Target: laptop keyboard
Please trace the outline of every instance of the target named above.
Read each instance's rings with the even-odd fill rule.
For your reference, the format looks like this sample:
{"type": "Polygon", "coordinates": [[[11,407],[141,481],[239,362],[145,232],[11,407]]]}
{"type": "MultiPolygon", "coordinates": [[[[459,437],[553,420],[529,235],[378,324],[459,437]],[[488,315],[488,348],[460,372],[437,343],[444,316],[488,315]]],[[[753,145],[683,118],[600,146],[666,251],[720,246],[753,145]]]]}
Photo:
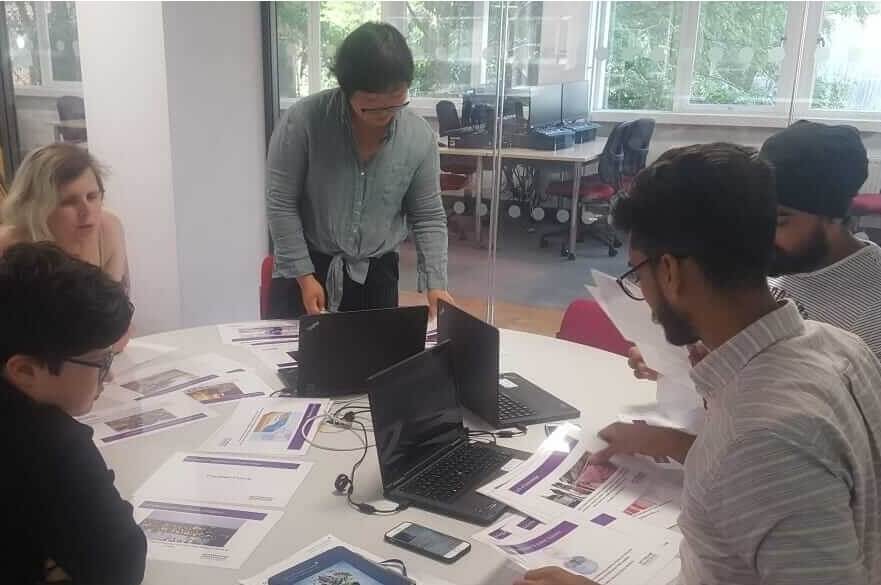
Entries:
{"type": "Polygon", "coordinates": [[[412,495],[416,495],[443,502],[449,502],[457,498],[463,491],[472,489],[479,479],[495,471],[510,460],[510,456],[478,443],[472,443],[458,449],[429,468],[406,485],[406,492],[412,495]]]}
{"type": "Polygon", "coordinates": [[[534,411],[523,404],[500,391],[498,395],[498,417],[499,421],[511,420],[523,418],[536,415],[534,411]]]}

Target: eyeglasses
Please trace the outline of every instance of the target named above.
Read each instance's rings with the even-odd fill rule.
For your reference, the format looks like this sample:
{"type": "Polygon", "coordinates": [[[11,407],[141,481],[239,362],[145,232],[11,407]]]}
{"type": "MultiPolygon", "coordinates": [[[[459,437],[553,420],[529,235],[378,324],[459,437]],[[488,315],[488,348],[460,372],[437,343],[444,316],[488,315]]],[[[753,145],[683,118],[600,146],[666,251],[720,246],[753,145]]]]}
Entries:
{"type": "Polygon", "coordinates": [[[394,106],[383,107],[375,108],[360,108],[361,113],[366,114],[393,113],[396,113],[402,110],[410,104],[410,100],[402,104],[394,106]]]}
{"type": "Polygon", "coordinates": [[[640,285],[639,270],[644,266],[652,262],[654,258],[649,257],[631,268],[616,279],[617,283],[625,294],[632,299],[638,301],[643,301],[645,298],[642,293],[640,285]]]}
{"type": "Polygon", "coordinates": [[[111,368],[115,355],[113,351],[108,351],[102,356],[101,361],[93,361],[74,358],[68,358],[63,361],[67,362],[98,369],[98,383],[102,385],[111,368]]]}

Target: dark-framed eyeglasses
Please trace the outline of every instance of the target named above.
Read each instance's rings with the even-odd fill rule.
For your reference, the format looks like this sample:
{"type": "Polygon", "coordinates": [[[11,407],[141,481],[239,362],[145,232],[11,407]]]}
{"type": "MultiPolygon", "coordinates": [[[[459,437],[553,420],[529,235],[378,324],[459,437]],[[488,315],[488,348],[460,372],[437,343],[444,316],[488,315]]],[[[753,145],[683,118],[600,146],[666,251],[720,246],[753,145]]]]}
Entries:
{"type": "Polygon", "coordinates": [[[366,114],[391,113],[395,113],[399,112],[411,104],[409,100],[402,104],[393,106],[373,108],[360,108],[361,113],[366,114]]]}
{"type": "Polygon", "coordinates": [[[63,361],[67,362],[98,369],[98,383],[102,384],[106,378],[111,368],[115,355],[113,351],[108,351],[98,360],[93,361],[76,358],[68,358],[63,361]]]}
{"type": "Polygon", "coordinates": [[[616,280],[623,292],[632,299],[638,301],[643,301],[645,298],[641,290],[639,272],[640,269],[654,260],[650,257],[632,267],[627,271],[619,276],[616,280]]]}

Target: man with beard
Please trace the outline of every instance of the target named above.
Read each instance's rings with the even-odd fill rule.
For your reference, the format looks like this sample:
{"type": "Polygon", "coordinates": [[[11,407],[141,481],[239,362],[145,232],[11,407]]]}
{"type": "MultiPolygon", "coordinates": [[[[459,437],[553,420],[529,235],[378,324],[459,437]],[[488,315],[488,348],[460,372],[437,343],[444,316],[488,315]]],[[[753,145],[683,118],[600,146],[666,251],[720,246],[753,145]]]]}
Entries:
{"type": "MultiPolygon", "coordinates": [[[[707,406],[706,424],[686,457],[680,528],[683,534],[681,582],[688,584],[792,584],[825,583],[876,584],[881,582],[881,393],[881,365],[863,341],[855,335],[826,324],[804,320],[792,300],[776,301],[767,284],[776,219],[771,168],[748,150],[731,144],[709,144],[670,150],[637,177],[629,195],[615,205],[615,225],[630,233],[630,271],[620,278],[622,286],[644,298],[671,343],[681,346],[702,340],[709,352],[692,370],[692,380],[707,406]]],[[[521,585],[587,585],[593,582],[560,569],[548,568],[526,573],[521,585]]]]}

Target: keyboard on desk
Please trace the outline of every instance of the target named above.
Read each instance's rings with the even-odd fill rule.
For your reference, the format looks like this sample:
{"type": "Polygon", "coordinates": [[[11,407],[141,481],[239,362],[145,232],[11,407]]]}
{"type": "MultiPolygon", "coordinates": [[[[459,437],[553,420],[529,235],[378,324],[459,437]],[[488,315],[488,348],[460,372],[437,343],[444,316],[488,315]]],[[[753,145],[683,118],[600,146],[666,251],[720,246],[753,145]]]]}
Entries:
{"type": "Polygon", "coordinates": [[[442,502],[451,502],[464,492],[473,488],[481,479],[494,472],[510,460],[510,456],[479,443],[469,443],[455,450],[419,475],[404,486],[406,493],[442,502]]]}
{"type": "Polygon", "coordinates": [[[498,393],[498,415],[497,417],[499,421],[514,420],[536,415],[535,411],[501,391],[498,393]]]}

